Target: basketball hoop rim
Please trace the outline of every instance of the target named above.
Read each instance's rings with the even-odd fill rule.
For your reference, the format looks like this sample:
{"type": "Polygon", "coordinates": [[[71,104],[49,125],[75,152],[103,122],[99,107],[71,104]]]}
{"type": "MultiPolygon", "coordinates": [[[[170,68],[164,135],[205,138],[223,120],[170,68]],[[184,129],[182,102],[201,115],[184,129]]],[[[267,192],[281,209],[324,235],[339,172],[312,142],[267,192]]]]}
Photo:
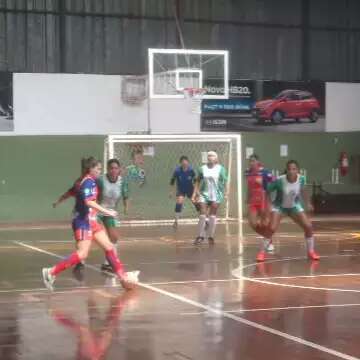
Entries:
{"type": "Polygon", "coordinates": [[[189,87],[187,88],[185,88],[182,90],[185,97],[188,98],[200,98],[204,95],[205,95],[207,90],[205,88],[201,88],[189,87]]]}

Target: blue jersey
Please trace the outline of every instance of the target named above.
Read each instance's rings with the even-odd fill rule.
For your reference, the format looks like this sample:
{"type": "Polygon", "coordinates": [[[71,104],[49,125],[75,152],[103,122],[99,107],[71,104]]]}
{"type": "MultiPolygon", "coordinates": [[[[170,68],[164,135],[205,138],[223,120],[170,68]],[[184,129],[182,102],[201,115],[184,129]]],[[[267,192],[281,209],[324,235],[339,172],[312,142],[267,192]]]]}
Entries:
{"type": "Polygon", "coordinates": [[[76,193],[76,199],[74,217],[73,223],[76,228],[89,228],[90,222],[96,219],[96,215],[97,211],[89,207],[86,203],[88,201],[96,201],[98,196],[98,187],[95,179],[91,177],[87,176],[81,181],[78,191],[76,193]]]}
{"type": "Polygon", "coordinates": [[[177,166],[175,170],[171,179],[171,184],[172,186],[176,182],[177,189],[177,193],[180,194],[185,194],[191,196],[193,192],[194,188],[194,183],[196,176],[195,172],[191,166],[190,165],[188,169],[184,171],[182,167],[181,166],[177,166]]]}

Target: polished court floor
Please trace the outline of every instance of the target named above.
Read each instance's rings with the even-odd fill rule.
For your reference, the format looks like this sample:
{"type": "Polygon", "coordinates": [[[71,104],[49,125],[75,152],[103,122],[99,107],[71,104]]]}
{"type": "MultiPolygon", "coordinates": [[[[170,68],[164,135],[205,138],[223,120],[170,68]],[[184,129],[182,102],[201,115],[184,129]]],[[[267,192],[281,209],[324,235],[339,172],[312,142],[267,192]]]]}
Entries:
{"type": "Polygon", "coordinates": [[[219,225],[215,246],[193,247],[192,241],[196,232],[196,226],[182,225],[175,231],[170,226],[122,228],[121,257],[129,270],[141,270],[141,284],[136,291],[124,292],[111,277],[104,274],[99,270],[103,257],[102,252],[94,247],[84,272],[75,276],[70,269],[57,278],[55,293],[49,293],[43,286],[40,276],[41,267],[52,265],[57,259],[70,253],[74,247],[70,230],[63,228],[5,226],[0,231],[0,359],[62,360],[67,359],[162,359],[166,360],[215,359],[360,359],[360,344],[358,338],[360,330],[360,217],[315,218],[317,249],[322,257],[319,263],[306,260],[303,236],[297,227],[286,221],[274,237],[275,251],[264,264],[256,264],[255,259],[259,240],[248,227],[235,224],[219,225]]]}

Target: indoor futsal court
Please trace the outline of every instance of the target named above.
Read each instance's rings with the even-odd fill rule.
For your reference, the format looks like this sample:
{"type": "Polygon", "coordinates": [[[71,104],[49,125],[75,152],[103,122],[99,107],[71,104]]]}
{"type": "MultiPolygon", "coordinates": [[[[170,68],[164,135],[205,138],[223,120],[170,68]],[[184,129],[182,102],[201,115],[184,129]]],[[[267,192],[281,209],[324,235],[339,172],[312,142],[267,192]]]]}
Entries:
{"type": "Polygon", "coordinates": [[[254,260],[258,241],[245,225],[243,230],[236,224],[220,225],[217,245],[196,249],[190,244],[194,227],[188,224],[179,235],[167,227],[151,228],[123,228],[122,233],[122,253],[129,268],[139,267],[143,274],[138,290],[125,292],[113,286],[112,277],[100,273],[101,253],[95,250],[88,262],[82,281],[78,281],[70,271],[60,278],[54,294],[48,294],[39,277],[38,263],[50,263],[69,252],[73,246],[69,231],[63,228],[35,227],[26,230],[7,226],[1,230],[1,261],[2,265],[1,288],[1,349],[3,358],[24,359],[50,358],[55,359],[91,358],[128,359],[219,359],[259,359],[267,356],[312,359],[357,359],[360,355],[356,340],[359,300],[359,236],[357,232],[357,219],[351,216],[317,219],[318,249],[323,255],[319,263],[313,264],[301,255],[303,248],[302,236],[292,224],[285,223],[275,243],[280,252],[259,265],[254,260]]]}
{"type": "Polygon", "coordinates": [[[360,0],[0,0],[0,360],[360,360],[360,118],[360,0]]]}

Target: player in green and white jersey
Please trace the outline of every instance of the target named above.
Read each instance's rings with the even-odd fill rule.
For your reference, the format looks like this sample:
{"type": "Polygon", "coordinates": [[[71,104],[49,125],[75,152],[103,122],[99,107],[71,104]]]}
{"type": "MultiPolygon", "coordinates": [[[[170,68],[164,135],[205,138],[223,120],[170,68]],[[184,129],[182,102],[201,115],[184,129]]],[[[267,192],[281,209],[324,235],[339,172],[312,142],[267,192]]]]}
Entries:
{"type": "MultiPolygon", "coordinates": [[[[121,176],[121,167],[120,162],[116,159],[110,159],[107,163],[107,173],[101,176],[96,180],[99,188],[99,201],[100,205],[109,209],[117,211],[120,201],[122,200],[125,214],[127,213],[128,205],[128,194],[129,196],[127,176],[121,176]]],[[[119,234],[116,226],[119,224],[119,220],[113,217],[103,215],[99,213],[98,217],[104,225],[105,228],[111,241],[115,246],[116,250],[119,238],[119,234]]],[[[112,267],[107,260],[102,265],[102,270],[112,271],[112,267]]]]}
{"type": "Polygon", "coordinates": [[[198,245],[202,243],[207,236],[210,245],[214,243],[214,239],[216,224],[216,217],[217,211],[220,205],[224,200],[227,195],[227,172],[223,165],[219,164],[217,152],[209,151],[207,155],[208,161],[207,163],[199,168],[192,199],[194,203],[198,202],[200,204],[199,231],[198,237],[194,240],[194,245],[198,245]],[[209,221],[206,235],[206,219],[208,213],[209,215],[209,221]]]}
{"type": "MultiPolygon", "coordinates": [[[[272,236],[277,230],[281,220],[284,216],[288,216],[303,229],[307,245],[308,257],[312,260],[319,260],[319,256],[314,249],[314,241],[312,223],[306,214],[303,206],[303,202],[307,205],[307,209],[311,212],[313,208],[308,195],[305,189],[305,177],[299,174],[299,166],[296,160],[289,160],[286,165],[286,173],[273,182],[268,184],[267,191],[269,198],[272,192],[277,194],[272,202],[272,210],[268,236],[272,236]]],[[[265,261],[265,251],[259,251],[257,258],[258,261],[265,261]]]]}

